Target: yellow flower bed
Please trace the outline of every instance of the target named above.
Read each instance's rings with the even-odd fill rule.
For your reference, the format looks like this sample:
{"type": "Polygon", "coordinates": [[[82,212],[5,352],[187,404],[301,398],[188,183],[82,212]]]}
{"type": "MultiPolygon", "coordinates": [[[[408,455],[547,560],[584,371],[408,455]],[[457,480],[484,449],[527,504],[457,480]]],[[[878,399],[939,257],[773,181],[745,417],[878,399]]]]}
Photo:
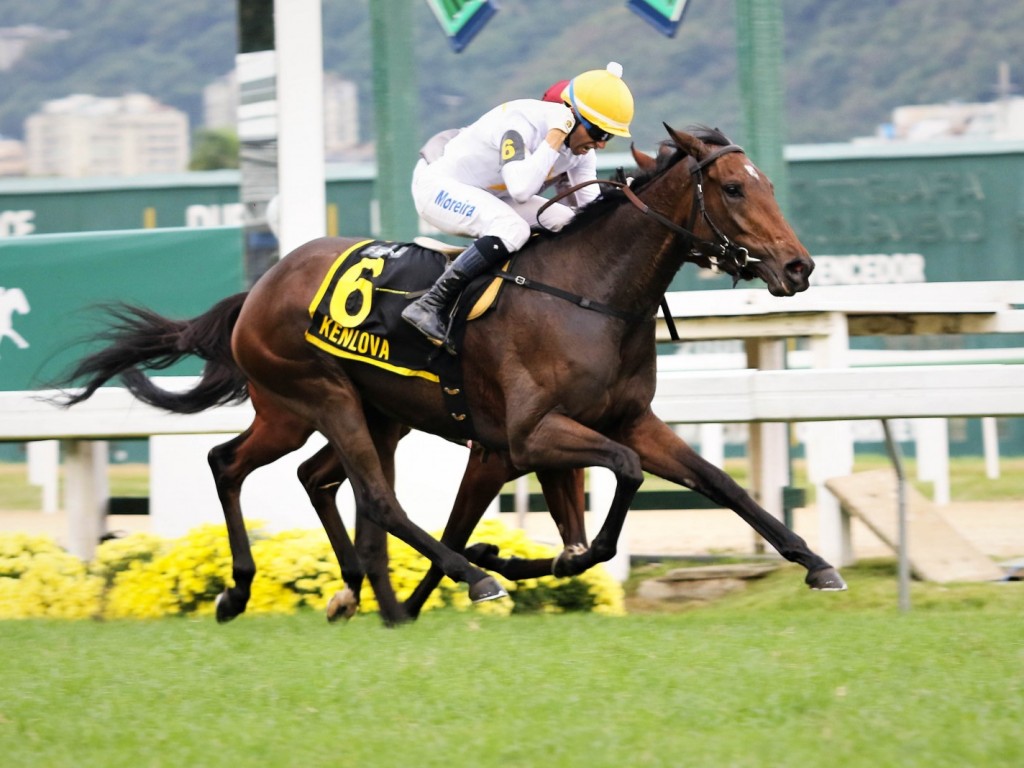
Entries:
{"type": "MultiPolygon", "coordinates": [[[[174,541],[141,532],[102,543],[93,562],[87,564],[64,551],[47,537],[0,533],[0,619],[37,617],[84,618],[153,618],[174,615],[213,615],[215,598],[231,581],[231,557],[225,525],[203,525],[174,541]]],[[[291,613],[303,608],[324,610],[330,597],[345,586],[325,533],[321,530],[292,530],[269,535],[256,525],[248,530],[257,571],[247,611],[255,613],[291,613]]],[[[623,589],[600,565],[577,577],[557,579],[552,576],[518,582],[501,581],[513,599],[480,603],[473,610],[502,614],[515,612],[587,610],[612,615],[624,614],[623,589]]],[[[469,543],[484,541],[498,546],[501,557],[544,558],[556,554],[551,548],[529,540],[521,530],[508,528],[495,519],[480,524],[469,543]]],[[[400,600],[406,599],[427,571],[430,563],[400,540],[388,538],[391,581],[400,600]]],[[[463,611],[471,606],[465,586],[445,578],[422,610],[448,606],[463,611]]],[[[368,581],[363,584],[360,611],[376,611],[378,607],[368,581]]]]}

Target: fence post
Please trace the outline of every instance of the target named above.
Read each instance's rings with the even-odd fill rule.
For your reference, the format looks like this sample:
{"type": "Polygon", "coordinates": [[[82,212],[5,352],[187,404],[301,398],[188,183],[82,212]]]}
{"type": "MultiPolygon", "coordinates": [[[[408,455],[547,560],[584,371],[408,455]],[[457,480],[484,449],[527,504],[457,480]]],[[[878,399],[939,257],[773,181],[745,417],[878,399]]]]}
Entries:
{"type": "Polygon", "coordinates": [[[916,446],[918,480],[933,483],[933,502],[938,505],[948,505],[950,500],[948,421],[942,418],[912,420],[916,446]]]}
{"type": "Polygon", "coordinates": [[[57,513],[59,506],[58,492],[59,486],[59,441],[53,440],[30,441],[26,447],[29,481],[33,485],[41,486],[42,492],[42,511],[49,514],[57,513]]]}
{"type": "Polygon", "coordinates": [[[108,460],[107,456],[108,446],[106,441],[80,440],[68,440],[65,455],[66,485],[65,490],[65,509],[67,517],[68,533],[67,548],[70,553],[85,561],[92,560],[105,526],[105,517],[109,496],[107,473],[108,460]]]}

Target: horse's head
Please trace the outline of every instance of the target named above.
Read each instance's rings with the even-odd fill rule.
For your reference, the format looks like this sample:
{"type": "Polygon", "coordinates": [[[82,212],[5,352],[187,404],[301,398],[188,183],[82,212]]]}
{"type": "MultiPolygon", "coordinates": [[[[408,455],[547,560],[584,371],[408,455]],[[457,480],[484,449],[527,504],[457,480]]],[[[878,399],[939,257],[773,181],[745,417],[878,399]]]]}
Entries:
{"type": "Polygon", "coordinates": [[[703,241],[693,244],[693,259],[702,266],[715,267],[739,280],[763,279],[772,295],[787,296],[807,289],[814,264],[809,254],[784,217],[775,198],[772,183],[750,160],[739,147],[732,144],[718,131],[702,129],[694,133],[678,132],[666,125],[670,138],[662,147],[656,159],[634,150],[634,157],[642,172],[664,167],[671,162],[679,163],[678,173],[689,172],[696,186],[688,227],[703,241]],[[682,163],[676,155],[681,152],[687,157],[682,163]]]}

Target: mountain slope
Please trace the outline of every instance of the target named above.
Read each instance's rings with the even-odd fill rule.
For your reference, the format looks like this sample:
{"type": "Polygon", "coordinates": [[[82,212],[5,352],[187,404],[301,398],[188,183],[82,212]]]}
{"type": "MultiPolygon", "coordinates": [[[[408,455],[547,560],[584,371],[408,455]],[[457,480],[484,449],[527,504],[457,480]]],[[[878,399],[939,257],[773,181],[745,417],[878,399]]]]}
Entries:
{"type": "MultiPolygon", "coordinates": [[[[648,147],[661,138],[661,121],[674,125],[715,124],[742,142],[732,2],[721,0],[694,0],[675,39],[664,38],[625,7],[625,0],[502,0],[499,12],[462,54],[453,54],[425,3],[412,0],[416,22],[417,89],[421,96],[418,120],[423,138],[445,127],[464,124],[503,99],[540,94],[553,81],[618,59],[637,100],[636,142],[648,147]]],[[[1018,79],[1024,79],[1024,55],[1018,41],[1024,31],[1024,3],[1001,0],[974,0],[966,10],[962,0],[862,0],[856,4],[829,0],[781,0],[784,14],[787,143],[842,141],[872,132],[899,104],[992,99],[999,62],[1007,61],[1018,79]]],[[[235,2],[196,0],[180,4],[139,4],[131,0],[6,0],[0,8],[0,28],[28,24],[68,30],[69,38],[37,45],[0,78],[0,133],[21,137],[24,119],[44,101],[78,91],[111,96],[134,90],[146,92],[189,113],[194,129],[202,123],[202,87],[232,68],[237,44],[235,2]]],[[[368,0],[324,0],[324,67],[359,83],[362,137],[372,138],[372,70],[368,0]]]]}

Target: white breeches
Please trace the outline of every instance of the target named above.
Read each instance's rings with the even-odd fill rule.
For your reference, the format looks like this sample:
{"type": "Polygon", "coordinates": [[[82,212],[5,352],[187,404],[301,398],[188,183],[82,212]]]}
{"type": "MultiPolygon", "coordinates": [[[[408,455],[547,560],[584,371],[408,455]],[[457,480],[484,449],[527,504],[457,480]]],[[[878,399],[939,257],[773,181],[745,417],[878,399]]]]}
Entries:
{"type": "MultiPolygon", "coordinates": [[[[509,252],[517,251],[529,239],[531,226],[538,226],[537,211],[549,200],[538,195],[523,203],[519,203],[486,190],[475,187],[432,172],[429,165],[422,158],[417,164],[413,173],[412,192],[414,203],[421,218],[444,232],[476,239],[485,236],[495,236],[500,238],[509,252]]],[[[548,207],[542,215],[543,225],[553,231],[557,231],[573,218],[574,212],[567,206],[557,203],[548,207]]]]}

